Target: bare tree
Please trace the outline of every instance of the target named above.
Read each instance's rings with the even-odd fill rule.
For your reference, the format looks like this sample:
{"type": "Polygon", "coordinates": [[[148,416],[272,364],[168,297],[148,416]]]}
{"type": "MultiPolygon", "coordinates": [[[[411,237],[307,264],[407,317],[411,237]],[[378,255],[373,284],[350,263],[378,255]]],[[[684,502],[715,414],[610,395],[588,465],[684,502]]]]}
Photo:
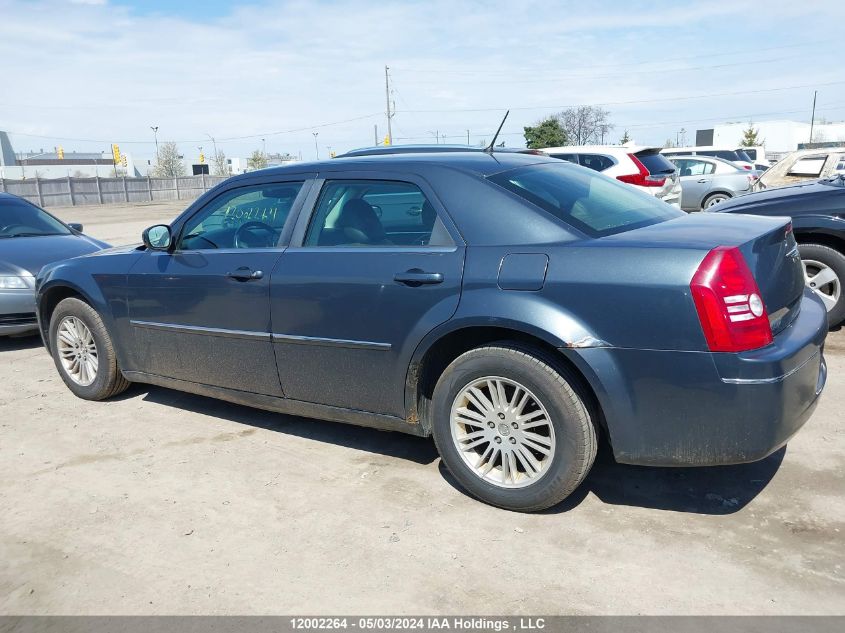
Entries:
{"type": "Polygon", "coordinates": [[[231,175],[231,171],[225,155],[223,152],[217,152],[212,160],[212,174],[218,176],[225,176],[227,177],[231,175]]]}
{"type": "Polygon", "coordinates": [[[609,120],[610,112],[596,106],[579,106],[565,110],[558,115],[569,143],[576,145],[580,145],[604,143],[606,137],[614,127],[609,120]]]}
{"type": "Polygon", "coordinates": [[[184,176],[186,172],[185,166],[181,155],[175,142],[166,142],[160,145],[157,162],[151,173],[155,177],[163,177],[168,178],[184,176]]]}
{"type": "Polygon", "coordinates": [[[252,154],[247,160],[247,165],[250,170],[262,169],[268,166],[268,160],[267,155],[260,150],[255,150],[252,154]]]}

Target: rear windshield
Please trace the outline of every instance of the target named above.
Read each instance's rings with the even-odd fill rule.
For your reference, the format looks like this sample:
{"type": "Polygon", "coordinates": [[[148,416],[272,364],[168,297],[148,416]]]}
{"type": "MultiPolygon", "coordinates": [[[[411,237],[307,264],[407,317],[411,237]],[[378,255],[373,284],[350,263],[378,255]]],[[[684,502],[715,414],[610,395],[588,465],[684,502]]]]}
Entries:
{"type": "Polygon", "coordinates": [[[675,166],[663,155],[658,152],[650,153],[643,152],[636,154],[637,159],[642,163],[651,175],[662,174],[672,174],[675,170],[675,166]]]}
{"type": "Polygon", "coordinates": [[[593,171],[564,163],[536,165],[512,170],[488,176],[489,180],[528,201],[590,237],[601,237],[654,224],[685,215],[682,211],[632,187],[593,171]]]}

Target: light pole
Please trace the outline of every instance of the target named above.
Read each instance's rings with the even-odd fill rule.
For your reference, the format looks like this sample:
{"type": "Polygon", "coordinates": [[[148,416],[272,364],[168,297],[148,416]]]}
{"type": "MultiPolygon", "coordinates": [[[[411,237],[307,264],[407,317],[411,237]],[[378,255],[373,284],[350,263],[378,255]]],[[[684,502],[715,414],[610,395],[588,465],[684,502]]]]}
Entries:
{"type": "MultiPolygon", "coordinates": [[[[212,141],[214,150],[214,156],[215,168],[219,170],[220,169],[219,160],[219,156],[217,151],[216,140],[210,134],[206,133],[206,136],[212,141]]],[[[218,175],[226,175],[225,173],[218,175]]]]}
{"type": "Polygon", "coordinates": [[[314,135],[315,148],[316,160],[319,160],[319,151],[317,138],[319,133],[317,132],[312,132],[313,137],[314,135]]]}
{"type": "Polygon", "coordinates": [[[156,165],[158,165],[159,161],[159,149],[157,137],[157,132],[159,128],[159,126],[151,126],[151,129],[154,133],[155,144],[156,150],[156,165]]]}
{"type": "Polygon", "coordinates": [[[262,155],[266,156],[266,141],[263,137],[261,140],[262,144],[262,155]]]}

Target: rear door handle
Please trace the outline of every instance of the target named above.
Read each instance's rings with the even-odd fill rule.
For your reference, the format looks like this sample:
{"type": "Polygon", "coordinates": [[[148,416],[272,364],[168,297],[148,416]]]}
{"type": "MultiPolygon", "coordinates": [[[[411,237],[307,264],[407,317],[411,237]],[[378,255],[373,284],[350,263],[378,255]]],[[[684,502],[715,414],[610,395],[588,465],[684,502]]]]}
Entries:
{"type": "Polygon", "coordinates": [[[263,273],[260,269],[254,271],[246,267],[241,267],[233,271],[225,273],[227,277],[240,281],[258,280],[263,278],[263,273]]]}
{"type": "Polygon", "coordinates": [[[697,183],[703,184],[708,182],[708,179],[701,179],[697,180],[697,183]]]}
{"type": "Polygon", "coordinates": [[[438,284],[443,282],[444,278],[442,273],[431,273],[416,269],[394,274],[394,281],[413,287],[420,286],[426,284],[438,284]]]}

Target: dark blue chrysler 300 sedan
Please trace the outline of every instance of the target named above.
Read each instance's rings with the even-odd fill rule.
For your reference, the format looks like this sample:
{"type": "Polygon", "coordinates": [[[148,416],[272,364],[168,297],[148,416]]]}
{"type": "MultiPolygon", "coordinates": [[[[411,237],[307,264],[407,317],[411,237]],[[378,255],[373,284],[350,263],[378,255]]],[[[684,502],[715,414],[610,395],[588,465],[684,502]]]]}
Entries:
{"type": "Polygon", "coordinates": [[[433,437],[445,464],[468,492],[489,503],[514,510],[538,510],[556,504],[572,492],[590,470],[601,435],[619,462],[668,466],[730,464],[761,459],[785,444],[810,416],[826,381],[823,347],[827,326],[824,304],[804,287],[802,268],[789,219],[719,214],[686,214],[599,173],[550,158],[524,154],[451,151],[447,153],[370,154],[259,171],[229,179],[199,199],[171,224],[146,229],[142,244],[46,266],[37,279],[39,327],[64,382],[78,396],[95,401],[115,395],[137,380],[271,410],[433,437]]]}

